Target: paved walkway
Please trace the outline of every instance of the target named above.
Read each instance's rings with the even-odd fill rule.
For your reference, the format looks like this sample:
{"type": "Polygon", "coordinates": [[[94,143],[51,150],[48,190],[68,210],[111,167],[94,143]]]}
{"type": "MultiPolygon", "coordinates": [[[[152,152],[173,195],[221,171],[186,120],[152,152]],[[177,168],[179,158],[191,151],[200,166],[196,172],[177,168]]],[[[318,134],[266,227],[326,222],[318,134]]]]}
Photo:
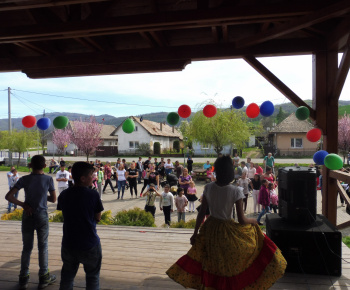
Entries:
{"type": "MultiPolygon", "coordinates": [[[[123,200],[117,200],[117,194],[113,194],[109,186],[103,196],[103,203],[105,210],[111,210],[113,215],[122,210],[127,210],[135,207],[144,208],[145,204],[145,198],[137,198],[131,199],[130,191],[129,190],[125,192],[123,200]]],[[[4,197],[8,191],[6,172],[0,172],[0,215],[7,212],[7,202],[4,197]]],[[[344,206],[342,208],[338,197],[338,224],[350,220],[350,216],[346,212],[344,206]]],[[[156,203],[157,209],[155,219],[155,224],[160,228],[164,223],[164,215],[159,209],[159,202],[156,203]]],[[[248,199],[247,214],[248,217],[253,217],[253,200],[250,196],[248,199]]],[[[198,181],[196,184],[198,195],[197,193],[198,198],[202,193],[206,183],[203,181],[198,181]]],[[[322,214],[321,195],[320,190],[317,194],[317,213],[322,214]]],[[[197,215],[197,212],[193,213],[186,212],[186,220],[195,219],[197,215]]],[[[56,204],[49,203],[49,212],[54,212],[56,208],[56,204]]],[[[350,235],[350,226],[349,228],[342,230],[343,235],[350,235]]],[[[19,196],[19,200],[24,200],[24,193],[21,189],[19,196]]],[[[177,221],[177,214],[175,211],[172,215],[172,221],[177,221]]],[[[141,191],[143,184],[138,184],[138,193],[141,191]]],[[[57,188],[57,183],[55,180],[55,175],[51,175],[54,179],[56,190],[57,188]]],[[[195,204],[196,208],[200,204],[197,200],[195,204]]],[[[20,173],[21,176],[29,173],[20,173]]],[[[112,181],[114,186],[116,181],[112,181]]],[[[264,216],[262,220],[264,222],[264,216]]]]}

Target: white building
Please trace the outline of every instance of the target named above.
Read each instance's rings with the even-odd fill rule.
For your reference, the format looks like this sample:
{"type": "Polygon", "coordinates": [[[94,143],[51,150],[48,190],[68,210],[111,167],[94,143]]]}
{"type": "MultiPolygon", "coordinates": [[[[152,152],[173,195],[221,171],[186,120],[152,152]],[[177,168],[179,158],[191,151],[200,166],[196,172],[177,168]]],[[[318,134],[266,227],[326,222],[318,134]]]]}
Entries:
{"type": "Polygon", "coordinates": [[[140,118],[135,117],[131,117],[135,123],[135,131],[129,134],[125,133],[122,129],[122,124],[118,126],[112,134],[113,135],[118,136],[118,152],[121,154],[136,154],[140,143],[145,143],[150,144],[150,148],[153,152],[155,142],[159,142],[160,144],[161,151],[171,149],[173,148],[173,144],[175,140],[181,141],[183,138],[181,132],[175,128],[168,125],[164,123],[160,123],[147,120],[140,121],[140,118]]]}

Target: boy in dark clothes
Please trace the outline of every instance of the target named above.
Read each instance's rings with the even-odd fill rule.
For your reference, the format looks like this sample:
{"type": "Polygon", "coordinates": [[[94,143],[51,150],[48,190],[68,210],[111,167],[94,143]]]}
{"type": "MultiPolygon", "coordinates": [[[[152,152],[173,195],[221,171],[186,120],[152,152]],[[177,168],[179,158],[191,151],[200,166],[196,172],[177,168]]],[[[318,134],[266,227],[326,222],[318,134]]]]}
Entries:
{"type": "Polygon", "coordinates": [[[19,278],[19,283],[20,289],[27,289],[30,275],[29,269],[31,252],[33,248],[34,234],[35,230],[37,233],[39,258],[39,283],[38,288],[42,289],[56,281],[56,275],[50,275],[48,267],[48,242],[49,226],[47,208],[47,202],[56,202],[56,194],[52,177],[44,174],[43,170],[46,166],[44,157],[40,155],[34,155],[29,165],[32,169],[32,173],[19,179],[12,189],[6,194],[5,198],[10,202],[23,207],[24,210],[22,218],[22,235],[23,247],[21,259],[21,268],[19,278]],[[25,195],[25,201],[21,203],[15,196],[16,193],[24,187],[25,195]]]}
{"type": "Polygon", "coordinates": [[[72,168],[72,176],[74,180],[74,186],[63,191],[58,198],[58,208],[61,209],[64,217],[61,256],[63,263],[61,274],[60,290],[69,290],[73,288],[74,279],[78,270],[80,262],[83,264],[86,275],[86,289],[99,289],[99,279],[102,257],[102,251],[100,241],[96,231],[96,222],[100,221],[101,217],[101,213],[104,209],[101,200],[97,191],[87,188],[92,185],[94,167],[86,162],[75,162],[72,168]]]}

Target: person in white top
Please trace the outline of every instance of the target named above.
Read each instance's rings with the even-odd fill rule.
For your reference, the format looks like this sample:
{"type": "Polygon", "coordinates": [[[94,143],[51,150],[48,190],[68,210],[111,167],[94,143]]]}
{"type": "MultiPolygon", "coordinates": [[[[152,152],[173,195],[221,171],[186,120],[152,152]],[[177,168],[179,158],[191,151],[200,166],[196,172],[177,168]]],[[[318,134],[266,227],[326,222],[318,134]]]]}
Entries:
{"type": "Polygon", "coordinates": [[[222,156],[217,159],[214,165],[217,180],[206,185],[204,189],[202,204],[197,217],[194,233],[190,239],[192,245],[191,249],[166,271],[167,275],[176,282],[187,288],[200,289],[230,289],[234,286],[240,289],[246,288],[263,289],[268,289],[283,275],[287,264],[281,252],[273,242],[261,231],[255,219],[245,217],[243,211],[243,201],[244,195],[241,189],[231,184],[234,178],[233,162],[230,156],[222,156]],[[239,224],[232,219],[233,209],[235,205],[239,224]],[[208,206],[210,210],[210,217],[202,224],[208,206]],[[236,279],[244,275],[244,279],[236,279]]]}
{"type": "Polygon", "coordinates": [[[56,173],[56,180],[58,183],[58,188],[59,194],[64,190],[68,188],[68,182],[70,175],[70,173],[69,172],[65,170],[65,162],[61,162],[60,166],[60,170],[56,173]]]}
{"type": "MultiPolygon", "coordinates": [[[[7,173],[9,187],[10,191],[11,189],[17,182],[19,178],[19,175],[17,171],[13,165],[11,168],[11,171],[7,173]]],[[[12,206],[15,208],[13,209],[17,209],[17,205],[10,202],[8,202],[8,213],[12,212],[11,211],[12,206]]],[[[17,198],[18,198],[19,190],[14,196],[17,198]]]]}
{"type": "Polygon", "coordinates": [[[167,184],[164,186],[164,190],[161,194],[160,200],[159,203],[160,210],[163,211],[165,220],[165,225],[166,223],[168,227],[170,226],[171,218],[171,214],[173,211],[173,207],[174,199],[173,195],[170,191],[170,186],[171,185],[167,184]]]}
{"type": "Polygon", "coordinates": [[[171,173],[173,168],[174,168],[173,164],[170,159],[167,159],[167,161],[164,165],[166,175],[170,174],[171,173]]]}
{"type": "Polygon", "coordinates": [[[245,162],[243,161],[239,164],[241,164],[242,172],[243,175],[245,173],[247,177],[248,175],[248,169],[245,162]]]}
{"type": "Polygon", "coordinates": [[[120,163],[119,167],[116,171],[117,182],[118,190],[118,200],[120,197],[120,190],[122,190],[122,194],[121,199],[123,199],[125,189],[126,181],[126,171],[124,168],[124,167],[123,163],[120,163]]]}

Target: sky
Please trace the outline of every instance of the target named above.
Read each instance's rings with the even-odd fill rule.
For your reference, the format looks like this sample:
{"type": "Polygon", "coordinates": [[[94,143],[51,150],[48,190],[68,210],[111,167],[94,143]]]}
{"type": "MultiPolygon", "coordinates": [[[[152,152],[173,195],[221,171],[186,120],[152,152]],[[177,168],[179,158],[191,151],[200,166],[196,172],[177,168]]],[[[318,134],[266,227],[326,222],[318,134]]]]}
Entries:
{"type": "MultiPolygon", "coordinates": [[[[152,73],[100,76],[42,79],[30,79],[24,74],[19,72],[5,73],[0,73],[0,98],[3,104],[0,108],[0,119],[8,117],[8,95],[7,88],[11,87],[11,112],[12,118],[23,117],[27,115],[34,115],[43,113],[44,108],[47,113],[54,112],[72,112],[98,116],[104,114],[120,117],[164,111],[168,112],[177,111],[178,107],[183,104],[189,105],[193,111],[197,111],[206,100],[213,99],[222,107],[230,107],[234,96],[243,96],[246,105],[254,102],[259,105],[269,99],[274,105],[290,102],[287,99],[242,59],[224,60],[193,62],[180,72],[152,73]]],[[[274,57],[257,59],[261,62],[300,97],[306,99],[312,99],[312,56],[302,56],[274,57]]],[[[350,81],[346,80],[340,99],[345,100],[350,100],[350,81]]]]}

